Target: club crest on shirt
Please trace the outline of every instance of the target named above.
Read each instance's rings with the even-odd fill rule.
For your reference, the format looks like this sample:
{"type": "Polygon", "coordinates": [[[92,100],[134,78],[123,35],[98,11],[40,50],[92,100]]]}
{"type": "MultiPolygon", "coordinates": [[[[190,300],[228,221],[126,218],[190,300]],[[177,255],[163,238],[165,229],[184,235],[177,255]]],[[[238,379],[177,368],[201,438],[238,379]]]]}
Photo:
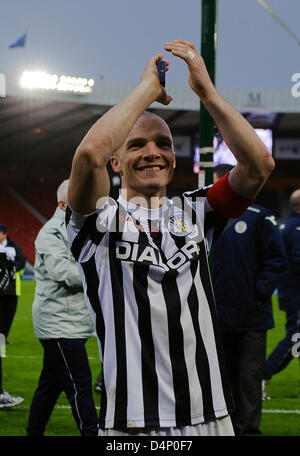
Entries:
{"type": "Polygon", "coordinates": [[[183,218],[179,215],[180,216],[175,216],[171,217],[168,226],[169,231],[173,234],[177,236],[186,236],[192,233],[195,228],[195,227],[192,223],[192,221],[188,218],[187,217],[183,218]]]}
{"type": "Polygon", "coordinates": [[[243,234],[247,229],[247,225],[246,222],[242,221],[238,221],[234,226],[235,231],[239,234],[243,234]]]}

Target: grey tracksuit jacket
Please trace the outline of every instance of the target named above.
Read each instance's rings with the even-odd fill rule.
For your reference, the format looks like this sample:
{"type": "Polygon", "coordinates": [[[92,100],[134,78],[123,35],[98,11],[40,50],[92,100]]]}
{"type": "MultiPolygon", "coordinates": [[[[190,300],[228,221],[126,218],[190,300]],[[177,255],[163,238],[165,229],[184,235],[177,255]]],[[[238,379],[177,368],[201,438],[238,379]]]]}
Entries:
{"type": "Polygon", "coordinates": [[[84,299],[82,283],[78,268],[69,247],[65,225],[65,212],[58,207],[53,216],[41,229],[35,241],[35,252],[36,252],[34,269],[36,282],[35,296],[32,309],[33,323],[36,336],[39,339],[68,338],[86,338],[95,336],[94,324],[89,313],[87,305],[84,299]]]}

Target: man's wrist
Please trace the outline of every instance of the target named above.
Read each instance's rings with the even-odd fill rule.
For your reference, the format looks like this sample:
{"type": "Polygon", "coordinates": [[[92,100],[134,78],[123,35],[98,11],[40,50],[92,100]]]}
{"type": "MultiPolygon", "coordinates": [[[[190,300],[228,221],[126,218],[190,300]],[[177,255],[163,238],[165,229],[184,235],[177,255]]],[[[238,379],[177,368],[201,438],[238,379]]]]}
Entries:
{"type": "Polygon", "coordinates": [[[214,103],[220,96],[214,86],[212,85],[211,87],[207,88],[200,88],[197,90],[197,94],[202,102],[205,104],[214,103]]]}
{"type": "Polygon", "coordinates": [[[161,93],[161,86],[152,79],[148,78],[144,79],[140,82],[139,87],[141,87],[141,89],[145,91],[145,95],[150,99],[152,100],[150,104],[155,101],[159,97],[161,93]]]}

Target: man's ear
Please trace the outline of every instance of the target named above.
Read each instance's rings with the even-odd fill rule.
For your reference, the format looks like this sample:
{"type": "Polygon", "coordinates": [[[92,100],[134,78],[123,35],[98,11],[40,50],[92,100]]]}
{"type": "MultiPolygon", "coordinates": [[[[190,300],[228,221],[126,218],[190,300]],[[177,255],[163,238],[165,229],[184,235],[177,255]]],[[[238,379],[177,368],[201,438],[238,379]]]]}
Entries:
{"type": "Polygon", "coordinates": [[[120,160],[118,156],[116,155],[114,155],[110,157],[110,163],[113,170],[116,173],[122,174],[120,160]]]}
{"type": "Polygon", "coordinates": [[[60,208],[61,209],[65,211],[66,211],[67,207],[67,202],[63,200],[62,200],[58,202],[58,205],[60,208]]]}

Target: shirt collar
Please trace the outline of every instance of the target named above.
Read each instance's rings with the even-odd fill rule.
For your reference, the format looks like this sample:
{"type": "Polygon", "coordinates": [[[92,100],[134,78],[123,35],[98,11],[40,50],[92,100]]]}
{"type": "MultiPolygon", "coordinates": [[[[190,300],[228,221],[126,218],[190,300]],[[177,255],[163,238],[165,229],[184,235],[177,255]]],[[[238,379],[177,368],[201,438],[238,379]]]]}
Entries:
{"type": "Polygon", "coordinates": [[[127,201],[120,195],[118,199],[118,201],[125,209],[129,214],[134,213],[134,217],[137,219],[143,219],[141,218],[148,219],[148,220],[159,219],[161,218],[163,213],[168,207],[168,205],[166,201],[160,208],[150,209],[145,207],[139,206],[127,201]]]}

